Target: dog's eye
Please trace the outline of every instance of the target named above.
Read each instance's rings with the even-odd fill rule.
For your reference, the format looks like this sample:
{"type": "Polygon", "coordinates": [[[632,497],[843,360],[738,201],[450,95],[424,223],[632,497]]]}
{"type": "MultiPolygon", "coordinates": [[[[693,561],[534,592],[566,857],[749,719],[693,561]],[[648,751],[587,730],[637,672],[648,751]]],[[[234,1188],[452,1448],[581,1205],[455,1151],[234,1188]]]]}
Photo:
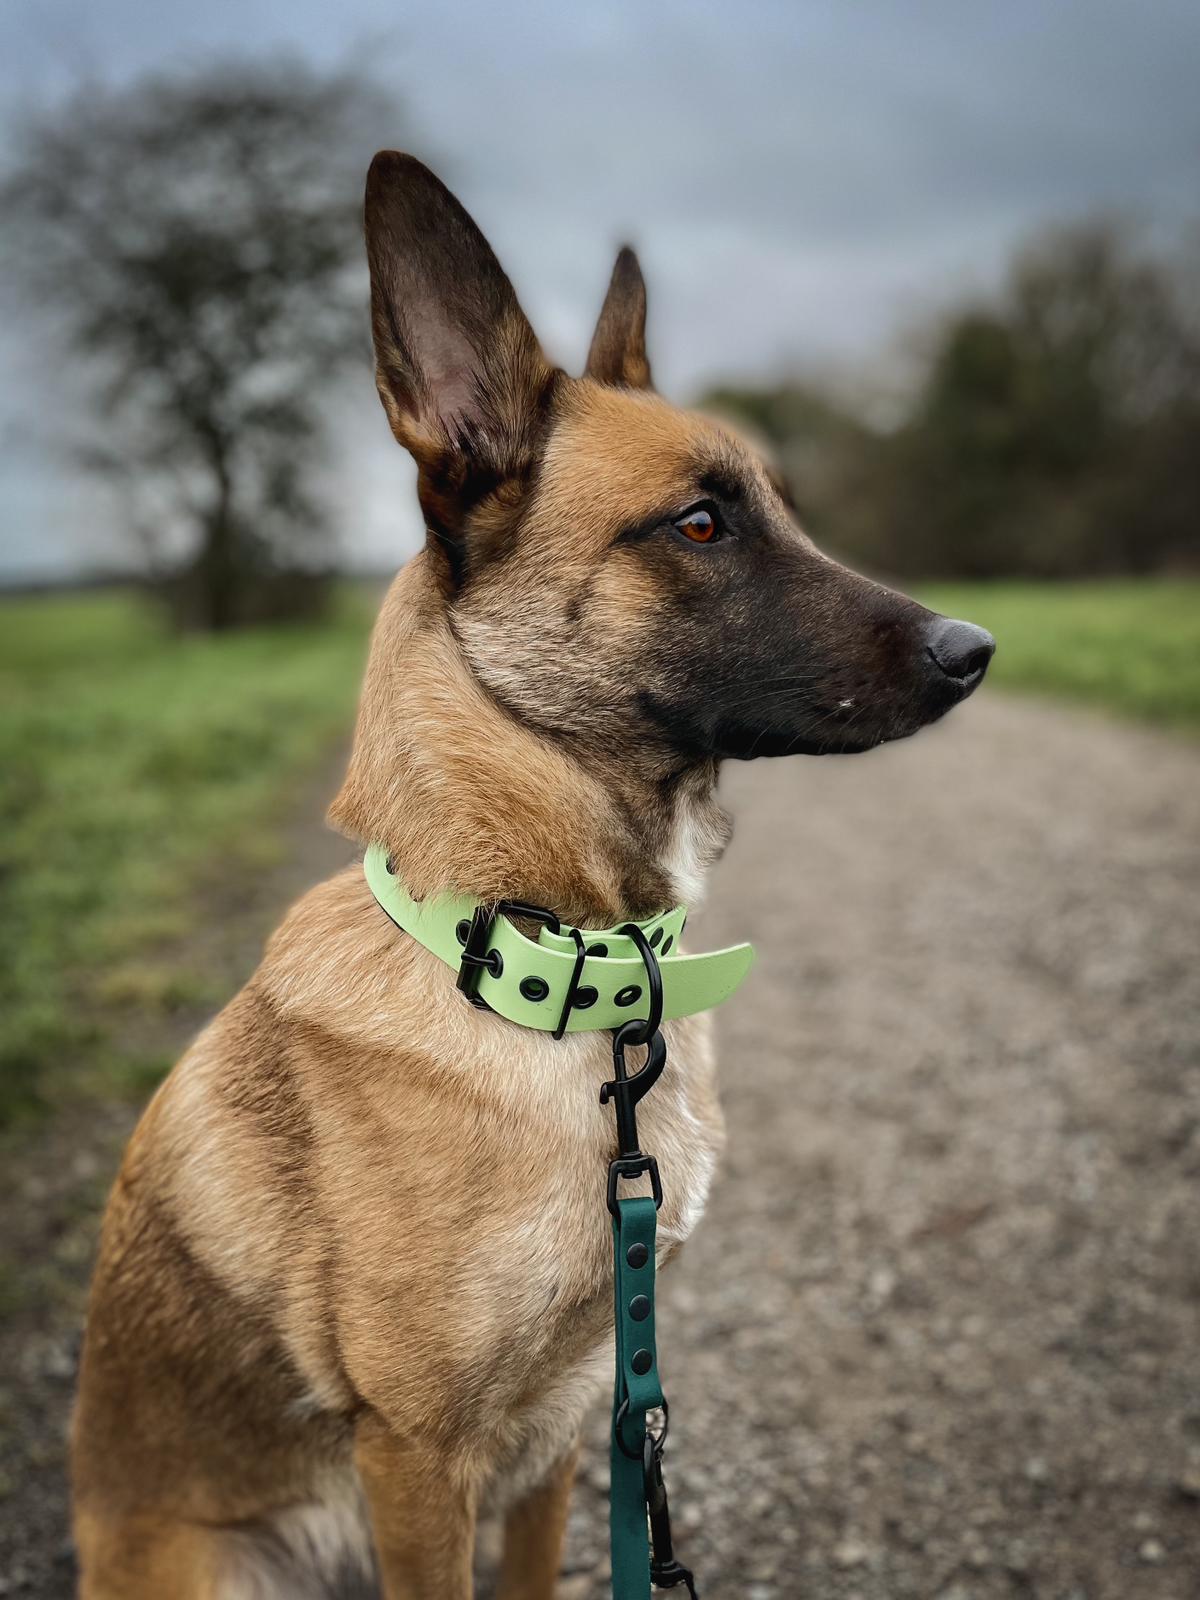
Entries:
{"type": "Polygon", "coordinates": [[[720,537],[720,528],[711,510],[699,506],[685,514],[674,522],[674,527],[689,540],[703,544],[710,543],[720,537]]]}

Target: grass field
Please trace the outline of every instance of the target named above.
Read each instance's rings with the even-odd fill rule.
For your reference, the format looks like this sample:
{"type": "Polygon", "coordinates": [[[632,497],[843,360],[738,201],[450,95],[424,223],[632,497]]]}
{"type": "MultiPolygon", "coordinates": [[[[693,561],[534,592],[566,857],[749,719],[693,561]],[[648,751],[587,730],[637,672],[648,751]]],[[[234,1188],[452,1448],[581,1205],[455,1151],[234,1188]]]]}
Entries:
{"type": "Polygon", "coordinates": [[[0,1124],[73,1090],[139,1088],[165,1065],[113,1040],[119,1019],[206,1001],[193,963],[171,955],[209,881],[230,882],[271,862],[291,791],[350,726],[369,620],[366,598],[349,591],[327,624],[184,640],[165,632],[156,612],[129,593],[104,593],[0,602],[0,1046],[0,1124]]]}
{"type": "Polygon", "coordinates": [[[991,673],[999,686],[1087,703],[1135,719],[1182,731],[1200,732],[1200,581],[1147,580],[1066,584],[998,583],[935,586],[921,592],[920,599],[949,615],[963,617],[989,628],[999,641],[991,673]]]}
{"type": "MultiPolygon", "coordinates": [[[[217,915],[208,893],[272,863],[292,792],[350,726],[369,618],[367,598],[350,590],[328,624],[181,640],[165,632],[155,613],[130,594],[111,593],[0,601],[0,1123],[71,1093],[141,1092],[167,1063],[131,1042],[147,1034],[129,1022],[212,1001],[188,927],[217,915]]],[[[996,680],[1009,688],[1071,698],[1186,732],[1200,731],[1200,583],[1154,583],[1055,586],[1000,584],[934,587],[921,596],[943,610],[981,622],[997,635],[996,680]]]]}

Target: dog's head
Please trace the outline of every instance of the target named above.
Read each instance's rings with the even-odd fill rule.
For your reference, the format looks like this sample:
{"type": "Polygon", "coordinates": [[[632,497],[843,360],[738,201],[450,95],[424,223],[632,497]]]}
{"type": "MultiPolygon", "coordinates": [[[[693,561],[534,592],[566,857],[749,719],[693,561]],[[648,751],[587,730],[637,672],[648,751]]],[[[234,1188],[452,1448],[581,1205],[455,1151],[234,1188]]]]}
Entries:
{"type": "Polygon", "coordinates": [[[373,161],[367,182],[366,221],[378,387],[394,433],[417,460],[421,501],[455,636],[472,670],[494,699],[529,727],[588,753],[650,757],[664,772],[690,762],[773,754],[857,751],[912,734],[966,697],[980,683],[995,646],[983,629],[946,619],[826,558],[798,527],[774,478],[750,447],[712,422],[669,405],[652,391],[644,341],[645,289],[632,252],[619,255],[582,379],[573,379],[549,365],[504,273],[478,228],[440,181],[412,157],[383,152],[373,161]]]}

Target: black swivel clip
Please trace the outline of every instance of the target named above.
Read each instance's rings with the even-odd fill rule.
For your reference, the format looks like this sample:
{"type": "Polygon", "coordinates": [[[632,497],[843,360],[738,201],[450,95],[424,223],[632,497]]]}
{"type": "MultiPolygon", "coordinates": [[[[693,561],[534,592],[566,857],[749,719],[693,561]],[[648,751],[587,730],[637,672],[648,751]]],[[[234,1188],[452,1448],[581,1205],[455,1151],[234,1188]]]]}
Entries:
{"type": "Polygon", "coordinates": [[[632,1019],[614,1033],[613,1048],[615,1077],[600,1087],[600,1103],[605,1106],[611,1101],[615,1103],[619,1154],[610,1164],[608,1172],[607,1201],[610,1214],[617,1215],[617,1187],[619,1181],[649,1174],[656,1208],[662,1204],[661,1183],[655,1158],[643,1153],[639,1147],[636,1114],[636,1105],[660,1077],[666,1061],[666,1045],[658,1030],[644,1040],[645,1023],[632,1019]],[[648,1053],[644,1066],[632,1077],[627,1074],[625,1050],[628,1043],[646,1044],[648,1053]]]}
{"type": "Polygon", "coordinates": [[[641,955],[647,979],[649,1014],[645,1020],[632,1019],[613,1032],[614,1079],[600,1087],[600,1104],[615,1102],[619,1154],[609,1166],[607,1198],[609,1212],[616,1216],[618,1181],[649,1174],[656,1208],[662,1205],[662,1191],[656,1160],[640,1152],[635,1107],[661,1075],[666,1061],[666,1046],[660,1030],[663,1010],[663,985],[657,956],[638,924],[630,923],[617,930],[631,940],[641,955]],[[641,1070],[631,1077],[627,1073],[625,1050],[630,1043],[647,1047],[647,1059],[641,1070]]]}
{"type": "Polygon", "coordinates": [[[691,1600],[698,1600],[693,1573],[674,1558],[668,1500],[662,1472],[662,1439],[647,1433],[643,1448],[643,1473],[652,1544],[651,1581],[657,1588],[668,1589],[684,1586],[691,1600]]]}

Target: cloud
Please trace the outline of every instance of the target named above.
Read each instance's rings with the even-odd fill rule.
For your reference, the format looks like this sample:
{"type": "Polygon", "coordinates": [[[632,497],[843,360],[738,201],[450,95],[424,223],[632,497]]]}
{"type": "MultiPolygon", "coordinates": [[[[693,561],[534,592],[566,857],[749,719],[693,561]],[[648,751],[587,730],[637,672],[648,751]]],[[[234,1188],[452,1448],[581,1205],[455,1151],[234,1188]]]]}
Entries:
{"type": "MultiPolygon", "coordinates": [[[[679,395],[722,373],[766,374],[790,365],[868,360],[906,319],[997,273],[1012,243],[1039,224],[1102,209],[1132,208],[1168,226],[1194,216],[1200,106],[1193,82],[1200,51],[1200,7],[1177,0],[1128,5],[1114,0],[1012,0],[1004,7],[965,6],[954,0],[899,7],[888,0],[745,0],[614,0],[603,7],[574,7],[550,0],[500,7],[482,2],[397,12],[390,1],[214,0],[194,8],[152,6],[144,0],[11,0],[0,20],[0,57],[8,62],[7,102],[56,90],[84,70],[118,80],[212,52],[292,50],[331,63],[359,50],[398,99],[394,124],[379,128],[379,143],[406,142],[436,161],[490,236],[551,351],[578,367],[618,241],[636,241],[651,279],[653,348],[659,376],[679,395]]],[[[387,468],[364,467],[374,522],[388,515],[387,468]]],[[[11,392],[0,394],[4,414],[25,401],[11,392]]],[[[6,468],[0,459],[0,508],[5,505],[6,468]]]]}

